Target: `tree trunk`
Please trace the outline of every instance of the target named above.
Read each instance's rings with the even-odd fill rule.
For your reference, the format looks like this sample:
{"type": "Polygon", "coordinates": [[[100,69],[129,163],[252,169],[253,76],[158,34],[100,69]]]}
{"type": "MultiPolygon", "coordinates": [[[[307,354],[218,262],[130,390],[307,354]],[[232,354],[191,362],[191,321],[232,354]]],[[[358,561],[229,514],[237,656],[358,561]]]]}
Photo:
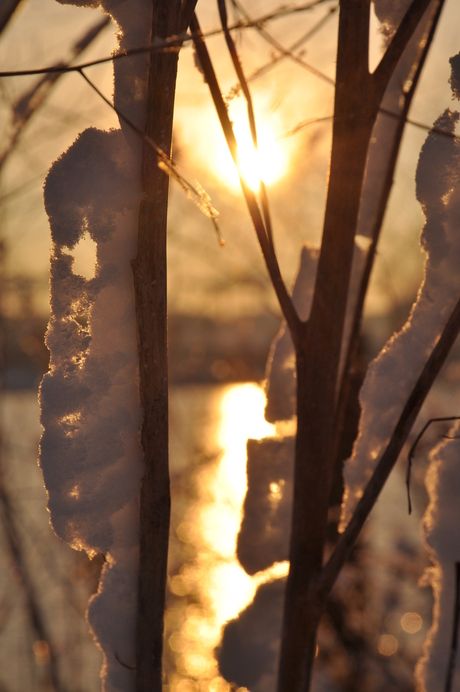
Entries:
{"type": "MultiPolygon", "coordinates": [[[[138,254],[132,265],[134,280],[138,337],[140,397],[144,412],[142,439],[145,467],[140,500],[140,557],[138,591],[138,609],[136,639],[136,692],[162,692],[162,643],[169,532],[170,504],[168,453],[168,411],[166,235],[169,181],[168,176],[158,168],[156,154],[150,146],[144,144],[142,177],[145,196],[140,208],[139,225],[138,254]]],[[[169,157],[171,150],[173,114],[178,55],[178,50],[159,52],[152,51],[149,77],[147,122],[145,132],[169,157]]],[[[155,37],[165,38],[179,33],[181,4],[179,0],[163,0],[153,3],[152,42],[155,37]]]]}
{"type": "Polygon", "coordinates": [[[311,314],[303,338],[296,349],[297,369],[297,429],[295,461],[294,494],[290,554],[290,570],[287,582],[278,692],[305,692],[309,688],[316,645],[317,613],[310,608],[307,597],[309,586],[322,567],[333,466],[334,436],[338,372],[347,298],[354,248],[354,242],[369,142],[376,115],[368,69],[369,4],[366,0],[342,0],[339,28],[338,62],[331,165],[322,244],[311,314]]]}

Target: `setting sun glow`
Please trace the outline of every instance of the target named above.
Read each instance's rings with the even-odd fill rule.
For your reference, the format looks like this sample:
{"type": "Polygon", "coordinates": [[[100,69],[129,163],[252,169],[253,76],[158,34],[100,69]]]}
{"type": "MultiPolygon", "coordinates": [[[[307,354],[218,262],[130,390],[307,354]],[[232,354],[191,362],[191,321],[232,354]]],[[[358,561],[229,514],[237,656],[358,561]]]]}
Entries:
{"type": "MultiPolygon", "coordinates": [[[[283,177],[287,170],[287,155],[282,145],[277,139],[272,129],[263,123],[258,128],[258,150],[256,151],[252,142],[249,126],[245,120],[241,119],[234,122],[234,132],[238,143],[239,163],[242,174],[246,182],[256,193],[259,189],[261,178],[266,185],[274,183],[283,177]]],[[[216,165],[219,174],[231,188],[238,189],[240,184],[236,168],[223,139],[216,153],[216,165]]]]}

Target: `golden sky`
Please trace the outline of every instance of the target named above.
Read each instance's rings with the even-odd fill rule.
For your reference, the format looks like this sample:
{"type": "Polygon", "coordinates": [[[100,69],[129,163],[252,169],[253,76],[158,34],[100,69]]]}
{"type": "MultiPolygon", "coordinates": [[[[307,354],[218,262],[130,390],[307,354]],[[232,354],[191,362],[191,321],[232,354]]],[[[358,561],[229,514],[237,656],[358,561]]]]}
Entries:
{"type": "MultiPolygon", "coordinates": [[[[175,123],[175,155],[185,177],[201,184],[220,213],[220,226],[226,245],[220,248],[211,224],[186,198],[173,182],[170,211],[170,309],[201,312],[210,316],[277,309],[264,268],[206,85],[196,67],[191,47],[183,49],[180,60],[175,123]]],[[[250,181],[258,165],[268,186],[274,221],[276,243],[284,276],[289,283],[296,271],[301,243],[320,241],[326,185],[331,126],[328,121],[311,125],[292,136],[284,136],[301,122],[332,114],[333,86],[286,58],[251,83],[260,139],[259,162],[247,155],[246,165],[250,181]]],[[[46,280],[50,236],[41,200],[43,180],[50,165],[73,141],[78,133],[89,126],[108,128],[118,126],[114,113],[94,94],[78,74],[64,75],[46,104],[27,127],[17,149],[4,168],[0,180],[0,230],[7,243],[7,272],[26,273],[40,278],[37,307],[46,309],[46,280]]],[[[368,308],[372,312],[385,311],[414,293],[420,279],[423,258],[416,246],[423,219],[415,194],[414,175],[419,150],[426,133],[408,125],[386,222],[368,308]]],[[[61,5],[53,0],[25,0],[0,39],[1,70],[37,67],[68,59],[70,46],[100,17],[98,11],[61,5]]],[[[447,0],[432,50],[409,116],[430,125],[450,103],[448,58],[460,50],[458,35],[459,6],[456,0],[447,0]]],[[[333,80],[337,21],[336,12],[304,47],[303,59],[333,80]]],[[[267,23],[266,28],[283,46],[290,46],[328,13],[331,1],[313,10],[267,23]]],[[[253,28],[235,35],[245,71],[248,76],[271,60],[276,52],[253,28]]],[[[33,84],[34,78],[0,79],[0,139],[2,149],[9,139],[11,103],[33,84]]],[[[237,82],[222,38],[217,36],[207,41],[224,94],[229,94],[237,82]]],[[[116,43],[113,27],[108,27],[80,59],[85,61],[110,54],[116,43]]],[[[228,102],[237,137],[245,144],[249,136],[242,96],[228,102]]],[[[219,27],[215,0],[199,0],[197,12],[204,31],[219,27]]],[[[112,90],[112,69],[110,63],[87,71],[109,98],[112,90]]],[[[279,1],[246,0],[244,6],[253,18],[277,9],[279,1]]],[[[376,64],[382,49],[376,21],[372,20],[370,68],[376,64]]],[[[82,250],[82,271],[91,264],[91,248],[82,250]]]]}

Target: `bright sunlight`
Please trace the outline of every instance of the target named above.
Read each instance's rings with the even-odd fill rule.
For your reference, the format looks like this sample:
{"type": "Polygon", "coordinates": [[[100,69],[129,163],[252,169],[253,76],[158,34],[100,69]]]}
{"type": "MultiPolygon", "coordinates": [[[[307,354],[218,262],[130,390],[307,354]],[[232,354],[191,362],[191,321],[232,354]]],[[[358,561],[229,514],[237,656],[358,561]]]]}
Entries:
{"type": "MultiPolygon", "coordinates": [[[[242,117],[234,120],[234,132],[238,143],[240,167],[245,181],[256,193],[259,189],[261,178],[266,185],[274,183],[283,177],[287,171],[288,164],[286,151],[277,139],[273,130],[267,123],[258,124],[258,152],[253,145],[247,118],[242,117]]],[[[220,139],[219,144],[215,152],[216,166],[218,173],[225,181],[230,188],[238,189],[240,185],[237,171],[224,140],[220,139]]]]}

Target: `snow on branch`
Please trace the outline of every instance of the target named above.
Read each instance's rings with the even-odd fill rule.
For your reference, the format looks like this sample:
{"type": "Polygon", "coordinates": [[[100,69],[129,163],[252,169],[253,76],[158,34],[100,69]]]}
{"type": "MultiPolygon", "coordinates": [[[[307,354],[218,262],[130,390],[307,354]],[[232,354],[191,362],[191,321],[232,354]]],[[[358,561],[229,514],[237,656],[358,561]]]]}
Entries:
{"type": "MultiPolygon", "coordinates": [[[[91,128],[85,131],[51,168],[45,184],[45,206],[49,217],[52,241],[50,294],[51,314],[46,340],[50,353],[50,371],[45,376],[40,389],[41,421],[44,429],[40,445],[40,463],[46,484],[51,522],[57,534],[77,549],[104,553],[106,560],[99,589],[89,606],[88,619],[96,640],[104,654],[103,689],[109,692],[134,689],[133,673],[138,559],[138,498],[143,469],[139,430],[143,418],[138,393],[138,374],[134,298],[130,260],[136,256],[138,208],[141,197],[141,140],[122,122],[121,129],[105,132],[91,128]],[[87,234],[96,243],[97,255],[94,277],[88,279],[75,272],[72,251],[87,234]]],[[[140,55],[116,63],[114,103],[140,128],[144,127],[148,56],[140,55]]],[[[149,43],[151,2],[136,0],[128,8],[115,0],[80,0],[61,3],[102,8],[119,24],[119,50],[149,43]]]]}
{"type": "MultiPolygon", "coordinates": [[[[424,281],[408,321],[401,331],[390,340],[376,360],[371,364],[360,395],[362,411],[359,434],[352,457],[345,465],[346,494],[342,510],[342,529],[346,525],[367,481],[372,474],[400,415],[406,401],[433,347],[436,343],[460,294],[460,277],[457,270],[460,257],[460,235],[458,227],[458,206],[460,202],[460,143],[454,138],[443,137],[434,130],[429,134],[421,152],[416,176],[417,194],[426,218],[420,242],[427,253],[424,281]]],[[[459,114],[447,109],[433,125],[454,134],[459,114]]]]}
{"type": "MultiPolygon", "coordinates": [[[[455,439],[443,440],[431,454],[431,461],[425,481],[429,497],[429,504],[423,519],[424,538],[433,563],[426,576],[428,583],[432,586],[434,595],[433,622],[424,646],[424,652],[416,668],[416,677],[422,691],[435,692],[442,687],[447,676],[454,618],[454,607],[456,595],[456,563],[460,563],[460,478],[459,467],[460,441],[459,437],[460,425],[456,424],[450,433],[455,439]]],[[[460,671],[457,671],[452,689],[457,689],[460,679],[460,671]]]]}

